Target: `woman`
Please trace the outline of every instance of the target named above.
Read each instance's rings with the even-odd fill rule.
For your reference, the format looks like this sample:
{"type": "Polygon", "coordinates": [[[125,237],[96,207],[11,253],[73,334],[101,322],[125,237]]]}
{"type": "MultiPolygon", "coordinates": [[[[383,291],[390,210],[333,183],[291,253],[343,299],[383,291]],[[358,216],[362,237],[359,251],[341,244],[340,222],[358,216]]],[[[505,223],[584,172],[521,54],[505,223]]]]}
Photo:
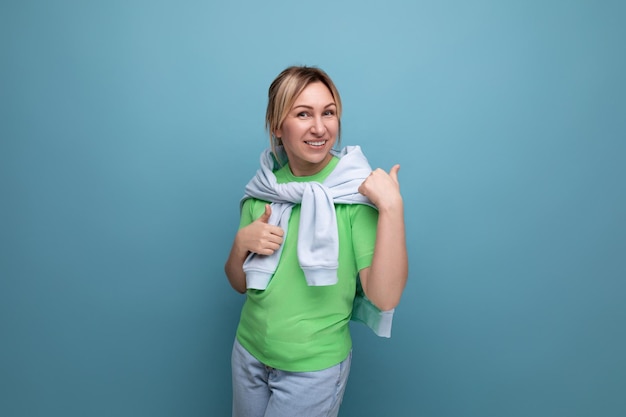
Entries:
{"type": "Polygon", "coordinates": [[[341,100],[335,85],[324,71],[310,67],[288,67],[270,85],[266,121],[272,147],[261,156],[261,168],[247,186],[241,209],[241,222],[224,270],[234,290],[247,295],[242,311],[232,355],[233,389],[233,417],[266,416],[337,416],[350,368],[352,344],[348,325],[352,315],[358,277],[366,299],[383,312],[393,310],[400,300],[408,274],[403,208],[398,179],[399,164],[392,167],[389,173],[381,169],[372,171],[358,146],[333,149],[340,136],[341,100]]]}

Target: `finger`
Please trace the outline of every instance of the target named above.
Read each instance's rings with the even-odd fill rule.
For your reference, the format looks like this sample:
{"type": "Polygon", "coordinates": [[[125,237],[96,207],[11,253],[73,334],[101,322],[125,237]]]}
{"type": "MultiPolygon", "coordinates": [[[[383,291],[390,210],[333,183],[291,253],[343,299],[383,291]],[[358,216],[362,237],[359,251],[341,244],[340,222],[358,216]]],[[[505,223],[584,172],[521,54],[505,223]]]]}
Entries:
{"type": "Polygon", "coordinates": [[[256,253],[260,255],[270,256],[271,255],[276,251],[268,248],[262,248],[255,252],[256,253]]]}
{"type": "Polygon", "coordinates": [[[389,174],[394,181],[397,182],[398,182],[398,174],[400,167],[400,165],[399,164],[395,164],[391,169],[389,174]]]}
{"type": "Polygon", "coordinates": [[[268,242],[268,248],[274,251],[278,250],[280,247],[282,243],[282,239],[280,242],[268,242]]]}
{"type": "Polygon", "coordinates": [[[282,238],[283,234],[284,236],[284,231],[281,227],[277,226],[272,226],[270,230],[270,232],[271,234],[282,238]]]}
{"type": "Polygon", "coordinates": [[[271,243],[278,244],[278,245],[282,244],[283,240],[282,233],[281,235],[275,234],[269,234],[271,235],[267,236],[267,241],[271,243]]]}
{"type": "Polygon", "coordinates": [[[364,181],[363,181],[360,186],[359,186],[357,191],[364,196],[366,196],[366,191],[365,182],[368,180],[364,181]]]}
{"type": "Polygon", "coordinates": [[[264,223],[268,223],[268,221],[271,215],[271,206],[268,204],[266,204],[265,207],[265,212],[257,219],[260,221],[264,223]]]}
{"type": "Polygon", "coordinates": [[[282,244],[282,239],[278,239],[278,240],[269,238],[270,239],[263,243],[261,247],[259,249],[257,253],[265,255],[271,255],[276,251],[279,249],[282,244]]]}

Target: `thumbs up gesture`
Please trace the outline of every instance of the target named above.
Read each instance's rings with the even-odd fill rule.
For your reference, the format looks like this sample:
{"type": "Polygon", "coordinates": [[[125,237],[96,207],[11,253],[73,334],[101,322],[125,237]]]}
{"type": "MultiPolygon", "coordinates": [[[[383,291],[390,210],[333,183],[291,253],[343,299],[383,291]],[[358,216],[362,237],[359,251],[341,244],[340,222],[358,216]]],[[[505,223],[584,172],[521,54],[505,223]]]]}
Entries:
{"type": "Polygon", "coordinates": [[[247,226],[240,229],[237,234],[235,242],[247,251],[263,255],[271,255],[278,249],[283,242],[284,230],[278,226],[270,225],[268,222],[271,215],[271,206],[266,204],[264,213],[257,219],[247,226]]]}
{"type": "Polygon", "coordinates": [[[381,211],[394,208],[402,205],[402,200],[398,178],[398,173],[401,165],[395,164],[388,173],[380,168],[373,171],[363,182],[359,187],[358,191],[367,198],[381,211]]]}

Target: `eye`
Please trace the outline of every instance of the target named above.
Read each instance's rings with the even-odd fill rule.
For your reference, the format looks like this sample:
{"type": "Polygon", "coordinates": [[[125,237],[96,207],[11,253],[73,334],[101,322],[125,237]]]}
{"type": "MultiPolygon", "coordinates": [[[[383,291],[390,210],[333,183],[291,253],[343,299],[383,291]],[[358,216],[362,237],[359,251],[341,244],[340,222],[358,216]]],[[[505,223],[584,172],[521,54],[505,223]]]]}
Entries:
{"type": "Polygon", "coordinates": [[[301,118],[305,118],[310,116],[310,114],[308,112],[304,111],[297,113],[297,117],[301,118]]]}
{"type": "Polygon", "coordinates": [[[332,110],[331,109],[324,111],[323,115],[329,117],[331,116],[335,116],[336,113],[335,110],[332,110]]]}

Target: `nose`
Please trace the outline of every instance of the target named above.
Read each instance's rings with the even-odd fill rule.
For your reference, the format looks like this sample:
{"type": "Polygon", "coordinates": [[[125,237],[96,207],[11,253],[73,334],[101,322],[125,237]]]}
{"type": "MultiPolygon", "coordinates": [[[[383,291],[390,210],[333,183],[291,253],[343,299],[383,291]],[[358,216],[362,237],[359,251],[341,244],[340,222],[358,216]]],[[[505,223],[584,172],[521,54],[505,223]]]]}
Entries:
{"type": "Polygon", "coordinates": [[[319,137],[323,136],[326,132],[326,127],[322,118],[322,117],[319,116],[314,118],[312,123],[311,130],[312,134],[319,137]]]}

